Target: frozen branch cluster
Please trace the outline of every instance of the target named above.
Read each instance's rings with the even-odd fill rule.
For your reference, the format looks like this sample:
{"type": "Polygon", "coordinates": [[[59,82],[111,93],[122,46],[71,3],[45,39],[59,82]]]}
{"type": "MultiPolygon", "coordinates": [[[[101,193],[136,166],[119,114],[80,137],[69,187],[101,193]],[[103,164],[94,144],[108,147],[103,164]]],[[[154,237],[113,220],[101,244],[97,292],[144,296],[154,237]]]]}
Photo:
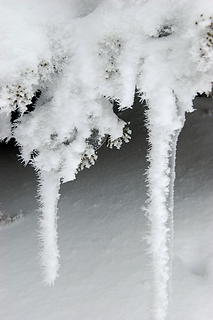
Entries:
{"type": "Polygon", "coordinates": [[[168,302],[168,283],[170,259],[169,241],[172,237],[171,226],[173,203],[175,144],[179,132],[183,125],[185,112],[192,111],[192,102],[197,92],[210,92],[213,78],[213,3],[209,0],[116,0],[85,0],[81,1],[73,0],[36,1],[30,0],[0,0],[1,47],[0,64],[0,140],[7,140],[14,138],[19,147],[24,164],[30,163],[38,173],[40,184],[39,191],[41,203],[40,235],[42,242],[42,262],[47,283],[53,284],[58,272],[57,223],[57,205],[60,183],[73,180],[79,170],[94,163],[97,157],[96,151],[106,138],[110,136],[108,145],[120,147],[123,141],[128,141],[130,132],[125,128],[126,124],[112,112],[113,101],[119,103],[120,109],[130,108],[133,104],[136,91],[147,103],[149,108],[146,114],[150,148],[148,157],[150,164],[147,174],[148,194],[148,203],[147,207],[150,224],[150,251],[153,263],[154,294],[153,319],[162,320],[166,318],[168,302]]]}

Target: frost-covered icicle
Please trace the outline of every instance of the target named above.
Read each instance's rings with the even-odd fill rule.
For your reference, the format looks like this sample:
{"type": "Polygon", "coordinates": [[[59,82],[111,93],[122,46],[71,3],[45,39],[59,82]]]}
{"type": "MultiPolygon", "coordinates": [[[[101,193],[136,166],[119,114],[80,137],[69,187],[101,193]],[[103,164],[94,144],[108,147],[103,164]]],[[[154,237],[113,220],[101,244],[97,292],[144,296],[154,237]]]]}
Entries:
{"type": "Polygon", "coordinates": [[[43,268],[44,274],[44,281],[49,285],[53,285],[55,280],[58,276],[59,262],[59,253],[57,241],[58,236],[57,233],[57,206],[60,195],[59,193],[60,185],[60,180],[58,176],[55,172],[48,172],[40,171],[40,184],[38,192],[39,194],[41,204],[40,227],[39,234],[41,242],[41,263],[43,268]]]}
{"type": "MultiPolygon", "coordinates": [[[[174,187],[176,172],[175,174],[176,158],[177,144],[179,135],[181,131],[182,130],[178,129],[171,136],[170,148],[169,155],[169,169],[170,167],[169,176],[169,192],[167,200],[167,204],[169,212],[169,218],[168,225],[170,234],[169,243],[170,266],[170,284],[172,284],[173,255],[174,247],[174,242],[173,244],[174,236],[174,215],[173,210],[174,212],[174,187]]],[[[172,288],[170,288],[170,291],[172,291],[172,288]]]]}
{"type": "Polygon", "coordinates": [[[153,277],[153,320],[164,320],[167,318],[168,306],[168,287],[171,270],[172,249],[173,227],[173,193],[175,173],[175,161],[176,145],[179,131],[182,126],[176,105],[175,98],[169,89],[163,88],[158,93],[158,99],[152,98],[149,99],[149,108],[147,112],[147,125],[149,132],[149,140],[150,148],[148,158],[150,164],[147,173],[149,202],[148,200],[148,214],[150,222],[150,235],[149,240],[150,252],[152,257],[153,277]],[[162,118],[163,114],[167,118],[162,118]]]}

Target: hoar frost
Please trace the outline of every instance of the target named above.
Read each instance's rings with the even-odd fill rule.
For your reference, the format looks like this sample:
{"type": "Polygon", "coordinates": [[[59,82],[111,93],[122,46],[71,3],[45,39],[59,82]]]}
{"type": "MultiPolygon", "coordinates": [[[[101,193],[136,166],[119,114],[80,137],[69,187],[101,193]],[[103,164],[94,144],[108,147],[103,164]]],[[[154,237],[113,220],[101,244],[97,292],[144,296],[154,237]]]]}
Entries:
{"type": "Polygon", "coordinates": [[[29,1],[19,2],[18,11],[14,8],[18,5],[15,0],[6,1],[0,0],[1,11],[0,102],[0,140],[14,139],[19,146],[22,159],[25,164],[30,163],[38,173],[39,181],[40,216],[41,262],[44,269],[45,281],[49,284],[53,284],[58,274],[59,264],[59,251],[57,243],[57,208],[60,192],[60,184],[74,179],[79,170],[94,164],[97,158],[97,150],[105,141],[108,146],[120,148],[121,144],[129,141],[131,132],[126,123],[117,117],[113,110],[113,103],[118,103],[120,110],[133,107],[135,92],[147,102],[146,121],[149,142],[147,180],[148,193],[147,212],[150,226],[148,240],[153,272],[153,298],[152,319],[157,320],[166,320],[169,300],[168,289],[172,260],[173,216],[173,199],[175,172],[175,157],[178,135],[184,125],[185,113],[192,111],[192,102],[197,93],[210,92],[213,78],[213,3],[209,1],[193,1],[151,0],[145,1],[123,0],[82,1],[80,6],[79,1],[29,1]]]}

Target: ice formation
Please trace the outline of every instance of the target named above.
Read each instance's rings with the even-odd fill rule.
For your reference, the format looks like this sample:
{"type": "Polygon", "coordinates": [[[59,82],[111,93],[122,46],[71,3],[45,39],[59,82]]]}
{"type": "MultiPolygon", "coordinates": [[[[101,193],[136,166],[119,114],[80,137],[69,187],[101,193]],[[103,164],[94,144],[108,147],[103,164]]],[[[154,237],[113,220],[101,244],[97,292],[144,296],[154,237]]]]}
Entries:
{"type": "Polygon", "coordinates": [[[74,179],[78,171],[95,163],[97,157],[96,150],[108,136],[108,145],[120,147],[123,141],[128,142],[130,135],[125,122],[117,118],[113,111],[113,100],[118,103],[120,109],[131,108],[134,102],[135,92],[147,101],[146,122],[149,134],[149,149],[148,153],[149,167],[147,173],[148,196],[147,209],[150,223],[149,246],[153,269],[153,320],[166,320],[168,305],[168,284],[171,268],[172,227],[173,200],[175,169],[175,152],[178,135],[184,123],[185,113],[192,111],[193,100],[198,92],[210,92],[213,78],[213,4],[211,0],[199,1],[146,0],[58,1],[32,1],[0,0],[1,47],[0,80],[0,140],[14,139],[19,146],[22,159],[25,164],[30,163],[38,173],[41,208],[40,229],[42,263],[46,282],[52,285],[57,276],[59,265],[59,253],[57,243],[57,206],[60,184],[74,179]]]}

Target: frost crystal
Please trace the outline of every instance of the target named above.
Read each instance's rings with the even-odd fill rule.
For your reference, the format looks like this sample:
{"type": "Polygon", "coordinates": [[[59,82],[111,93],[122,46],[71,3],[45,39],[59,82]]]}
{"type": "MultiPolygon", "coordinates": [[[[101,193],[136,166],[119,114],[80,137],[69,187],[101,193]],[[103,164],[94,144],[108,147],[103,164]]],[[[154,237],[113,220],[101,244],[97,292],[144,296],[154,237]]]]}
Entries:
{"type": "Polygon", "coordinates": [[[165,320],[168,306],[168,285],[171,258],[169,241],[172,237],[172,224],[175,151],[178,134],[183,125],[185,112],[192,111],[192,102],[196,93],[211,92],[213,63],[213,3],[208,0],[197,1],[149,0],[145,1],[129,0],[78,1],[74,0],[37,1],[27,0],[21,2],[0,0],[1,8],[0,16],[1,32],[0,95],[0,140],[8,140],[12,137],[20,147],[21,156],[25,164],[30,163],[39,174],[39,192],[41,204],[40,235],[42,243],[42,261],[46,282],[52,284],[58,274],[57,217],[57,206],[60,183],[73,180],[79,170],[94,164],[97,158],[96,150],[106,141],[109,147],[115,146],[119,148],[123,142],[128,142],[131,134],[124,121],[118,119],[113,110],[113,100],[119,105],[119,110],[133,107],[135,91],[148,102],[148,110],[146,114],[150,148],[148,156],[150,164],[147,174],[148,186],[148,209],[150,224],[150,250],[153,265],[154,313],[154,320],[165,320]]]}

